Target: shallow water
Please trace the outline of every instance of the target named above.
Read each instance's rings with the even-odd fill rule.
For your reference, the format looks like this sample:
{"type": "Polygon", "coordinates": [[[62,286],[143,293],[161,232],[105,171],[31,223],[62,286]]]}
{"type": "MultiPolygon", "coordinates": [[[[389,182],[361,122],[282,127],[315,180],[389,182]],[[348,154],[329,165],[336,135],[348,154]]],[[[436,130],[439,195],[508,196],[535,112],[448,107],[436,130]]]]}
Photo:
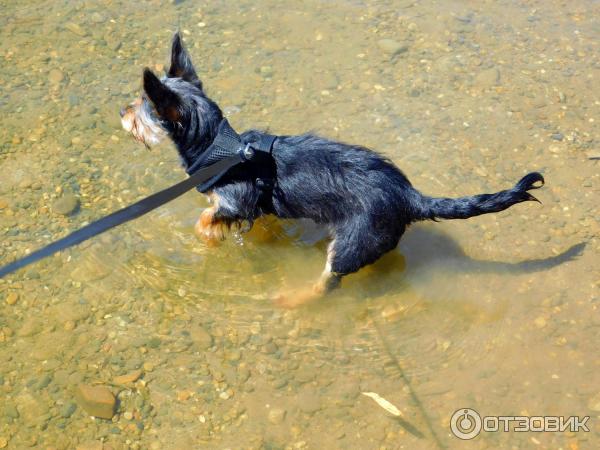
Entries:
{"type": "Polygon", "coordinates": [[[521,204],[501,213],[467,220],[413,226],[393,254],[345,280],[342,290],[319,304],[291,311],[277,309],[268,298],[280,288],[306,286],[322,271],[325,245],[310,225],[264,219],[246,236],[233,235],[216,249],[196,240],[191,229],[207,201],[194,191],[138,220],[0,281],[0,448],[152,448],[363,448],[597,448],[600,444],[600,360],[598,356],[600,263],[598,111],[599,107],[599,3],[594,1],[494,2],[337,1],[279,2],[252,2],[111,2],[9,1],[0,17],[0,263],[8,262],[107,213],[184,178],[174,149],[167,142],[149,152],[122,132],[117,111],[137,95],[144,65],[162,71],[173,31],[180,28],[208,92],[225,110],[235,128],[263,127],[281,135],[310,131],[377,149],[400,166],[419,189],[431,195],[457,196],[505,189],[530,170],[543,170],[548,185],[536,193],[543,204],[521,204]],[[468,444],[449,433],[452,412],[467,406],[484,415],[589,415],[590,432],[484,433],[468,444]],[[73,396],[80,383],[107,385],[119,396],[118,412],[111,421],[91,418],[73,396]],[[396,419],[360,392],[376,392],[399,408],[403,417],[396,419]],[[56,200],[74,194],[81,204],[71,217],[58,214],[56,200]],[[115,383],[115,377],[141,369],[144,375],[134,383],[115,383]],[[580,243],[588,244],[578,257],[565,251],[580,243]],[[397,54],[381,42],[394,39],[397,54]]]}

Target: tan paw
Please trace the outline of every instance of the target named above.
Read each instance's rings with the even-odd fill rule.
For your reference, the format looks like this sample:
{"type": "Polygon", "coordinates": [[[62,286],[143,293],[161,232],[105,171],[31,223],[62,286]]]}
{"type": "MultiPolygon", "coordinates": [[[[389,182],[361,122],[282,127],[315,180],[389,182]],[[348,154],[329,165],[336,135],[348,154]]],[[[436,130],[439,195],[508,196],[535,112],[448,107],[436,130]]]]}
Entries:
{"type": "Polygon", "coordinates": [[[213,208],[209,208],[202,213],[195,225],[194,230],[197,237],[210,244],[214,245],[225,239],[227,228],[226,224],[214,218],[214,212],[213,208]]]}
{"type": "Polygon", "coordinates": [[[273,298],[273,303],[279,307],[287,309],[293,309],[310,303],[323,297],[323,290],[317,285],[311,288],[306,288],[294,291],[278,292],[273,298]]]}

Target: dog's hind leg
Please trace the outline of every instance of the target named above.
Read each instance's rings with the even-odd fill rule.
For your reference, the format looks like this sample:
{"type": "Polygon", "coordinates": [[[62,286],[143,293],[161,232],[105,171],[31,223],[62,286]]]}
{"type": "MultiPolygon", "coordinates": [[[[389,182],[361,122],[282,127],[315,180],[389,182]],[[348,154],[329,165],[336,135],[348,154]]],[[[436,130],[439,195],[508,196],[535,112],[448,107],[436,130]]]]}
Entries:
{"type": "Polygon", "coordinates": [[[328,256],[326,266],[319,280],[311,289],[297,291],[289,295],[281,295],[276,298],[276,302],[281,306],[291,308],[305,304],[323,297],[339,286],[343,276],[357,271],[361,268],[376,261],[384,254],[394,249],[405,229],[404,224],[392,218],[375,220],[371,217],[360,216],[337,227],[333,239],[328,248],[328,256]]]}
{"type": "Polygon", "coordinates": [[[275,296],[275,303],[279,306],[286,308],[293,308],[310,303],[321,298],[339,286],[343,275],[332,272],[332,261],[334,257],[334,253],[335,239],[328,245],[328,253],[326,265],[318,281],[313,286],[287,293],[280,293],[275,296]]]}
{"type": "Polygon", "coordinates": [[[345,223],[336,230],[336,238],[333,242],[333,246],[331,250],[331,272],[346,275],[356,272],[365,266],[373,263],[386,253],[396,248],[401,237],[405,230],[405,224],[392,214],[388,216],[373,215],[361,215],[350,222],[345,223]]]}

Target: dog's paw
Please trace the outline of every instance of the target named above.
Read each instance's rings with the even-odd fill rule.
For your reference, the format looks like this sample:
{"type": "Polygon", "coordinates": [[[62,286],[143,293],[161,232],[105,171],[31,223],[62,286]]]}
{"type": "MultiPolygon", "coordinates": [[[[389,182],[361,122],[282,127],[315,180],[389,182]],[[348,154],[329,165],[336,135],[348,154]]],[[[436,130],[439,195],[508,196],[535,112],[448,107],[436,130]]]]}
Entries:
{"type": "Polygon", "coordinates": [[[227,225],[219,220],[215,220],[214,215],[214,210],[210,208],[202,213],[195,225],[194,230],[196,236],[204,241],[209,245],[215,245],[220,241],[224,240],[227,230],[227,225]]]}
{"type": "Polygon", "coordinates": [[[273,296],[272,300],[276,306],[287,309],[293,309],[310,303],[322,297],[323,293],[317,286],[310,288],[305,288],[300,290],[280,292],[273,296]]]}

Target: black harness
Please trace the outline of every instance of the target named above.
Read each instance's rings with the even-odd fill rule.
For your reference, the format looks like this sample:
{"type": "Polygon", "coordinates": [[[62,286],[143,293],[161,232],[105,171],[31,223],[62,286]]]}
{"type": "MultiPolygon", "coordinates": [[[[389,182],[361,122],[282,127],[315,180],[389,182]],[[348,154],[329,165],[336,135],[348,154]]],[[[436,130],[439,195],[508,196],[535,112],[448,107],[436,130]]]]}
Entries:
{"type": "MultiPolygon", "coordinates": [[[[219,125],[217,135],[209,148],[187,170],[189,178],[89,224],[76,231],[0,268],[0,278],[25,266],[65,249],[80,243],[112,228],[141,216],[178,197],[195,187],[201,192],[206,192],[233,167],[253,159],[258,151],[272,157],[272,149],[277,136],[265,134],[261,134],[258,141],[246,142],[232,129],[227,120],[223,119],[219,125]]],[[[273,183],[266,179],[257,179],[255,184],[265,192],[270,192],[273,183]]]]}
{"type": "MultiPolygon", "coordinates": [[[[230,125],[226,119],[223,119],[218,126],[217,134],[212,143],[192,165],[188,167],[186,171],[190,176],[198,171],[234,154],[238,154],[242,156],[242,162],[252,160],[256,154],[255,152],[260,152],[272,158],[272,153],[273,145],[278,136],[267,134],[260,134],[258,141],[247,141],[237,134],[230,125]]],[[[229,169],[223,171],[216,176],[197,186],[197,190],[204,193],[210,190],[214,185],[229,169]]],[[[263,178],[258,178],[256,181],[257,186],[262,190],[266,190],[271,188],[273,183],[271,179],[263,178]]]]}

